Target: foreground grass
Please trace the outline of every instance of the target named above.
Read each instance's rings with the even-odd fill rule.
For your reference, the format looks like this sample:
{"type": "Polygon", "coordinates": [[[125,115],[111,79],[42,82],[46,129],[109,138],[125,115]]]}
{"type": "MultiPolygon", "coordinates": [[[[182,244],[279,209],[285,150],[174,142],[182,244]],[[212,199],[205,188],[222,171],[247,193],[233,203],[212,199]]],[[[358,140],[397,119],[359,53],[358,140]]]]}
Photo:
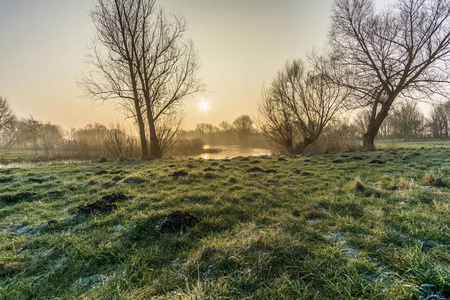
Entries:
{"type": "Polygon", "coordinates": [[[425,298],[432,295],[442,299],[450,296],[450,144],[439,146],[361,153],[288,157],[237,158],[223,161],[177,160],[67,165],[0,170],[0,299],[88,298],[93,299],[348,299],[409,299],[412,294],[425,298]],[[180,233],[165,233],[158,230],[158,222],[175,210],[190,212],[199,217],[197,226],[180,233]],[[77,213],[77,207],[98,200],[103,196],[118,192],[130,197],[110,213],[85,215],[77,213]],[[173,172],[182,170],[189,172],[187,177],[169,177],[173,172]],[[248,172],[256,167],[276,173],[248,172]]]}

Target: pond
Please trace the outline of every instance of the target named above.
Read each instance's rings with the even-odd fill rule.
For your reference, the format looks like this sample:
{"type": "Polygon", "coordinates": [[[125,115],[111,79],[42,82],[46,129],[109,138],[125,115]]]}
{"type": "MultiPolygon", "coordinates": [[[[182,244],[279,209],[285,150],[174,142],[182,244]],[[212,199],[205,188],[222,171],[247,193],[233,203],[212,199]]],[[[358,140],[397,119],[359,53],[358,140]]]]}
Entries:
{"type": "Polygon", "coordinates": [[[212,159],[220,159],[231,158],[241,156],[247,157],[248,156],[262,156],[267,155],[267,156],[272,154],[271,150],[262,148],[243,148],[237,145],[215,146],[206,145],[202,148],[206,151],[200,155],[192,156],[193,158],[212,159]]]}

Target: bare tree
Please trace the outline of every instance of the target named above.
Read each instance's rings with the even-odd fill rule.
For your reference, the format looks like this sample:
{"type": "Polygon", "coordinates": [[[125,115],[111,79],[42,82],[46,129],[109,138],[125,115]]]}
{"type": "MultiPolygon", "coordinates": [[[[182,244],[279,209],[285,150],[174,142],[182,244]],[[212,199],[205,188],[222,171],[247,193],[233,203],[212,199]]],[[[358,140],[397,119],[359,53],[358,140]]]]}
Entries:
{"type": "Polygon", "coordinates": [[[0,132],[1,132],[3,128],[14,122],[16,118],[14,113],[11,108],[6,98],[4,98],[0,96],[0,132]]]}
{"type": "Polygon", "coordinates": [[[121,99],[120,105],[125,108],[127,115],[135,118],[139,131],[142,155],[145,160],[149,157],[143,114],[143,100],[139,92],[135,49],[143,38],[143,33],[140,28],[144,19],[154,10],[155,0],[145,1],[123,0],[99,0],[97,6],[92,13],[92,18],[97,30],[96,39],[92,47],[92,53],[88,57],[88,63],[92,68],[89,73],[84,74],[78,84],[91,96],[102,100],[121,99]]]}
{"type": "Polygon", "coordinates": [[[137,62],[137,71],[146,107],[146,114],[150,138],[150,152],[153,157],[160,158],[164,152],[157,132],[158,120],[172,113],[177,114],[177,109],[184,99],[202,90],[202,86],[195,76],[198,69],[197,55],[192,42],[185,40],[184,36],[186,29],[186,24],[183,18],[175,16],[169,18],[160,10],[153,14],[148,15],[143,22],[141,29],[145,38],[136,50],[137,62]],[[151,17],[155,17],[153,23],[151,17]]]}
{"type": "Polygon", "coordinates": [[[422,125],[424,118],[423,114],[420,111],[416,102],[411,101],[413,100],[407,101],[405,100],[396,105],[393,106],[394,113],[393,114],[393,120],[394,126],[404,138],[405,142],[409,141],[410,137],[416,132],[417,132],[420,126],[422,125]]]}
{"type": "Polygon", "coordinates": [[[348,92],[344,87],[337,85],[328,79],[328,77],[324,71],[329,70],[330,72],[337,73],[337,69],[333,62],[322,57],[313,57],[311,63],[315,67],[308,71],[303,62],[299,60],[287,63],[284,69],[278,73],[277,77],[273,81],[271,85],[263,94],[263,99],[260,111],[263,117],[267,121],[266,130],[273,136],[284,143],[286,148],[291,148],[291,139],[295,140],[295,129],[299,134],[302,141],[296,145],[299,151],[303,150],[318,139],[324,128],[336,115],[343,107],[348,98],[348,92]]]}
{"type": "Polygon", "coordinates": [[[259,105],[260,127],[265,137],[283,152],[291,153],[294,152],[294,146],[298,139],[298,132],[295,127],[295,123],[284,102],[278,101],[272,101],[272,98],[265,93],[264,91],[261,103],[259,105]]]}
{"type": "Polygon", "coordinates": [[[117,124],[105,132],[104,144],[110,155],[114,158],[120,159],[121,158],[129,158],[134,156],[137,143],[136,139],[132,136],[126,132],[125,128],[119,124],[117,124]]]}
{"type": "Polygon", "coordinates": [[[195,76],[198,66],[196,53],[192,43],[184,38],[186,24],[183,18],[179,16],[168,16],[160,9],[156,8],[155,0],[98,0],[98,5],[92,14],[94,22],[97,28],[97,40],[102,47],[94,46],[90,61],[95,70],[84,76],[79,84],[92,96],[102,99],[112,99],[119,98],[123,100],[122,104],[138,122],[143,157],[147,158],[147,132],[150,139],[150,157],[160,158],[163,153],[157,130],[159,126],[158,121],[169,114],[177,114],[177,109],[185,98],[199,91],[202,87],[195,76]]]}
{"type": "Polygon", "coordinates": [[[445,88],[448,84],[449,70],[446,66],[450,57],[450,0],[397,0],[396,4],[385,11],[376,12],[373,0],[335,0],[333,12],[333,22],[330,36],[334,55],[341,65],[346,68],[346,76],[334,77],[335,81],[352,89],[356,105],[370,108],[371,113],[367,129],[363,137],[363,142],[366,149],[374,149],[374,139],[378,132],[381,125],[388,114],[394,101],[400,96],[404,98],[432,98],[434,94],[446,94],[445,88]]]}

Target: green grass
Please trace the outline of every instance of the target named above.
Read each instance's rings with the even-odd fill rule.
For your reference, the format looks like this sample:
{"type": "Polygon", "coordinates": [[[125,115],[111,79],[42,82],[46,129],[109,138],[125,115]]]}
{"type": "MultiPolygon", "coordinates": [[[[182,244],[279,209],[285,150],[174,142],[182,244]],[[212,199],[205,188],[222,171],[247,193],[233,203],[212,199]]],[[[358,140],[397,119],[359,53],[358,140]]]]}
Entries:
{"type": "Polygon", "coordinates": [[[275,157],[253,157],[248,160],[234,159],[229,161],[171,160],[139,162],[103,163],[0,169],[0,209],[0,299],[7,299],[343,299],[410,299],[411,295],[450,297],[450,144],[439,145],[412,147],[406,149],[288,157],[280,161],[275,157]],[[199,217],[197,226],[180,233],[163,233],[156,228],[160,220],[176,210],[188,211],[199,217]],[[75,213],[78,206],[97,201],[105,195],[120,192],[130,197],[110,213],[85,216],[75,213]],[[276,173],[248,172],[253,167],[276,170],[276,173]],[[188,176],[175,178],[168,175],[181,170],[188,172],[188,176]],[[216,170],[211,172],[204,171],[208,166],[216,170]],[[96,175],[100,170],[110,173],[96,175]],[[50,219],[59,222],[47,224],[50,219]]]}

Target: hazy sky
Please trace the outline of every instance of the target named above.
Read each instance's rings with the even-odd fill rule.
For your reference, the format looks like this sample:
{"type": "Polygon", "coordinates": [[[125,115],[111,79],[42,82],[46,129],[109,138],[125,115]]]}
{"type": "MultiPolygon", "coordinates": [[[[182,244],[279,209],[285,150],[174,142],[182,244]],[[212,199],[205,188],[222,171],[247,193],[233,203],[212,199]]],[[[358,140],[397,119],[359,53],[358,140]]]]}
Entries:
{"type": "MultiPolygon", "coordinates": [[[[199,75],[210,92],[188,100],[185,104],[185,128],[189,129],[202,122],[218,125],[222,120],[233,121],[238,115],[247,114],[257,117],[257,106],[264,83],[268,85],[287,60],[302,58],[314,47],[318,49],[325,45],[329,28],[332,0],[158,0],[167,12],[182,13],[188,21],[189,27],[188,36],[195,42],[201,64],[199,75]],[[199,111],[198,103],[203,100],[209,101],[211,108],[205,112],[199,111]]],[[[124,117],[115,111],[113,105],[95,102],[83,96],[83,91],[77,87],[76,80],[86,66],[84,62],[90,42],[96,33],[88,11],[95,5],[96,0],[0,0],[0,95],[7,98],[18,116],[25,117],[32,115],[37,119],[61,125],[66,128],[84,126],[89,123],[97,122],[108,123],[122,121],[124,117]]]]}

